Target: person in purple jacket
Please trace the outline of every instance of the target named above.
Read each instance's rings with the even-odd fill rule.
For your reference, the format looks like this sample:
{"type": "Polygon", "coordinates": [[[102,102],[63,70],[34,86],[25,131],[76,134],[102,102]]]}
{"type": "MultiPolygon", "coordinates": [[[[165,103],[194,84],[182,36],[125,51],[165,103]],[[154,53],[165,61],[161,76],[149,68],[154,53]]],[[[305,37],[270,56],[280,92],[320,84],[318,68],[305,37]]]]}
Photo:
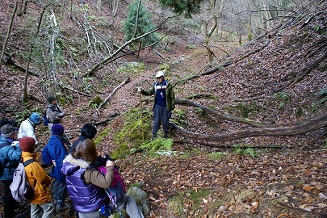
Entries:
{"type": "Polygon", "coordinates": [[[67,189],[69,195],[75,209],[78,213],[78,218],[98,218],[100,208],[101,208],[109,203],[109,199],[104,190],[109,188],[113,179],[113,174],[114,162],[109,160],[106,161],[105,165],[107,174],[103,175],[98,169],[96,163],[98,158],[95,143],[90,139],[86,139],[80,142],[73,148],[71,153],[64,159],[61,171],[66,177],[67,189]]]}
{"type": "Polygon", "coordinates": [[[67,196],[67,189],[65,177],[66,176],[61,173],[61,169],[64,159],[68,153],[68,152],[63,142],[62,136],[64,133],[64,127],[60,124],[54,124],[52,127],[52,131],[53,135],[50,137],[48,142],[42,151],[42,160],[44,164],[48,166],[52,166],[50,173],[50,177],[54,179],[51,185],[51,190],[54,203],[56,206],[56,212],[65,210],[69,208],[69,204],[64,202],[67,196]]]}

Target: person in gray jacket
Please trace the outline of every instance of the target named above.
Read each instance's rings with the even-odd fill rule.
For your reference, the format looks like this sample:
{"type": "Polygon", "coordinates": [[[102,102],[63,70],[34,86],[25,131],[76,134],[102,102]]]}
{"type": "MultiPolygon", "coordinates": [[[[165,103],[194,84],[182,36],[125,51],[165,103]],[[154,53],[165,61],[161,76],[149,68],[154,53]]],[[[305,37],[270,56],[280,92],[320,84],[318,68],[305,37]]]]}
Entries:
{"type": "Polygon", "coordinates": [[[51,96],[47,98],[48,104],[46,110],[46,117],[48,120],[48,126],[50,134],[50,138],[52,135],[52,128],[53,124],[57,124],[61,123],[62,118],[66,115],[65,112],[60,109],[57,104],[57,100],[56,97],[52,96],[51,96]]]}

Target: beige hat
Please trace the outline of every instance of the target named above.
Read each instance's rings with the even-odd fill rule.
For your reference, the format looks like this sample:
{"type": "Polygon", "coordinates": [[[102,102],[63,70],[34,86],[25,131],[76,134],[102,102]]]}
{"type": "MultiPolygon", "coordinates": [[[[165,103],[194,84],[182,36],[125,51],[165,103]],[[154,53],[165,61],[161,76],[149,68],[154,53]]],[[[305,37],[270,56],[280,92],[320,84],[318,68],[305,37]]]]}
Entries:
{"type": "Polygon", "coordinates": [[[155,76],[157,78],[163,77],[164,76],[164,72],[162,71],[158,71],[155,76]]]}

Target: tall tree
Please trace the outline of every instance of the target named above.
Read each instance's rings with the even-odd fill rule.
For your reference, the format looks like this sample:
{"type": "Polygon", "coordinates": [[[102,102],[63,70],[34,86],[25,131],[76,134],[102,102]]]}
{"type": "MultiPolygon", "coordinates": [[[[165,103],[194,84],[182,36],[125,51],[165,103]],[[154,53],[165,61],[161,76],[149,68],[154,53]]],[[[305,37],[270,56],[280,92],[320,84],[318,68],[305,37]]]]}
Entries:
{"type": "Polygon", "coordinates": [[[203,0],[188,0],[184,1],[166,0],[160,0],[160,3],[164,6],[166,6],[172,8],[174,13],[178,14],[183,15],[190,18],[192,15],[199,12],[201,7],[201,2],[202,4],[203,0]]]}
{"type": "MultiPolygon", "coordinates": [[[[124,30],[126,42],[133,38],[140,36],[155,29],[155,25],[153,24],[152,19],[150,15],[147,11],[142,1],[135,1],[131,3],[130,2],[128,16],[124,23],[124,30]]],[[[138,42],[139,47],[139,51],[146,45],[152,44],[158,41],[158,37],[156,33],[152,33],[136,41],[137,44],[138,42]]]]}

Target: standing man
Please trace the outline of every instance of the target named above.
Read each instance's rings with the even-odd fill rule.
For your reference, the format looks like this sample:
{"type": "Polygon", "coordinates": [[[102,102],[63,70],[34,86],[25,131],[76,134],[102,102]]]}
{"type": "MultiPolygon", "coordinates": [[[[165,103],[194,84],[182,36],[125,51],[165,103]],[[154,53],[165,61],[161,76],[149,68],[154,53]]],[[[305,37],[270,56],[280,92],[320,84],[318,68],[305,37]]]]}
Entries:
{"type": "Polygon", "coordinates": [[[62,118],[66,115],[65,114],[58,106],[56,97],[52,96],[51,96],[47,98],[48,104],[46,110],[46,117],[48,120],[48,126],[50,134],[50,138],[52,135],[52,128],[53,124],[57,124],[61,123],[62,118]]]}
{"type": "Polygon", "coordinates": [[[42,162],[48,166],[51,166],[50,176],[54,179],[51,185],[51,190],[54,203],[56,206],[55,208],[57,212],[65,210],[69,208],[69,204],[65,203],[65,200],[67,196],[67,187],[65,177],[61,172],[61,168],[63,163],[64,158],[67,156],[68,152],[62,140],[62,137],[64,133],[64,127],[60,124],[54,124],[52,127],[52,132],[53,134],[48,141],[48,142],[42,151],[42,162]]]}
{"type": "Polygon", "coordinates": [[[20,139],[27,136],[35,139],[35,143],[37,147],[38,143],[38,142],[35,135],[35,127],[41,123],[41,118],[39,114],[34,112],[34,113],[31,114],[30,117],[23,121],[20,126],[18,132],[18,139],[20,139]]]}
{"type": "Polygon", "coordinates": [[[17,140],[17,133],[16,128],[9,124],[6,124],[1,127],[0,148],[0,159],[2,167],[0,174],[0,179],[3,184],[4,190],[3,202],[4,204],[4,218],[11,218],[15,216],[15,209],[19,208],[19,206],[12,196],[10,186],[13,180],[13,175],[20,161],[22,152],[20,147],[16,140],[17,140]]]}
{"type": "Polygon", "coordinates": [[[172,84],[165,80],[163,71],[158,71],[155,76],[157,80],[149,90],[143,90],[141,87],[137,90],[144,95],[154,95],[154,101],[153,112],[154,122],[152,130],[152,141],[157,137],[157,133],[162,122],[164,134],[164,138],[168,138],[169,122],[169,118],[170,118],[175,107],[175,98],[173,89],[172,84]]]}

